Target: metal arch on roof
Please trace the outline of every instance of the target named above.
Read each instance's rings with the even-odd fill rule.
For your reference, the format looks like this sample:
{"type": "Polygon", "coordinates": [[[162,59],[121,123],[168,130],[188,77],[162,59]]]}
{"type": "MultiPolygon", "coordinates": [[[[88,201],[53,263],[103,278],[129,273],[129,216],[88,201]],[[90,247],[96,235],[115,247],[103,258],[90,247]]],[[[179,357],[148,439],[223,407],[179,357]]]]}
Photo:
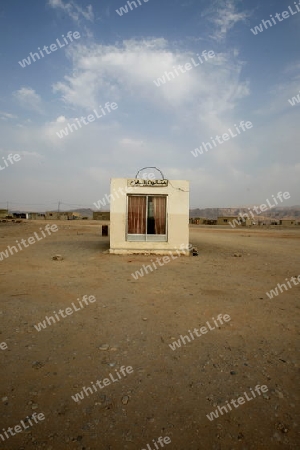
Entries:
{"type": "Polygon", "coordinates": [[[154,169],[158,171],[159,173],[160,171],[160,174],[163,180],[165,179],[163,174],[161,170],[156,167],[152,166],[149,166],[142,168],[139,170],[138,171],[136,175],[135,174],[135,178],[138,178],[138,174],[143,170],[147,169],[151,168],[149,169],[154,169]]]}

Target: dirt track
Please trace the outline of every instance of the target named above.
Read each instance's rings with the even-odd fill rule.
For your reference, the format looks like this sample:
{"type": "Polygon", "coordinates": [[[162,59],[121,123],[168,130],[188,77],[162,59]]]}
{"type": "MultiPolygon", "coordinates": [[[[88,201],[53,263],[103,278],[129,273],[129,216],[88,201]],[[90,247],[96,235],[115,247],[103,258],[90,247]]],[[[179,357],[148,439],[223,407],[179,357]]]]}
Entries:
{"type": "MultiPolygon", "coordinates": [[[[297,376],[299,368],[299,343],[298,336],[300,284],[270,300],[265,293],[292,276],[299,276],[300,230],[227,229],[191,226],[189,242],[198,247],[199,257],[181,257],[136,280],[130,274],[151,262],[152,256],[116,256],[103,253],[108,247],[108,238],[101,237],[99,222],[57,222],[59,231],[0,262],[1,298],[1,340],[9,347],[1,351],[1,428],[15,427],[21,420],[35,412],[44,414],[46,419],[1,443],[4,449],[72,449],[99,450],[144,449],[160,436],[169,436],[172,442],[164,447],[171,450],[292,449],[299,449],[299,385],[297,376]],[[176,339],[219,315],[228,314],[232,318],[229,322],[174,351],[168,346],[176,339]],[[206,415],[257,385],[266,385],[269,391],[210,422],[206,415]],[[97,301],[39,332],[33,326],[86,295],[95,295],[97,301]],[[133,366],[133,373],[76,403],[71,397],[87,386],[116,372],[123,366],[133,366]],[[64,261],[52,261],[54,254],[62,254],[64,261]],[[109,344],[109,350],[100,350],[102,344],[109,344]]],[[[46,222],[0,223],[0,252],[19,239],[27,239],[47,223],[46,222]]]]}

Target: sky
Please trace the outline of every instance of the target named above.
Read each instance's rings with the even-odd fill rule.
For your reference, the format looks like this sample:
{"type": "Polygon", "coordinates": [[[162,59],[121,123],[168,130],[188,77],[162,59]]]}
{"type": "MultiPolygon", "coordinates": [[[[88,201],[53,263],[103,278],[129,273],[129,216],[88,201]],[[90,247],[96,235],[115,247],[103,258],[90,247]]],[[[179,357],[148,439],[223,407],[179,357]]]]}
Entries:
{"type": "Polygon", "coordinates": [[[300,205],[299,117],[300,102],[289,103],[300,91],[300,13],[293,1],[265,0],[240,1],[236,0],[207,1],[197,0],[138,0],[130,6],[123,0],[12,0],[2,0],[0,6],[0,207],[12,210],[42,211],[55,209],[68,210],[83,207],[95,209],[94,203],[110,193],[110,178],[134,178],[140,169],[149,166],[159,168],[167,179],[190,180],[190,208],[250,206],[264,203],[281,191],[291,193],[282,206],[300,205]],[[211,143],[206,151],[201,143],[211,143]],[[193,155],[202,146],[202,154],[193,155]]]}

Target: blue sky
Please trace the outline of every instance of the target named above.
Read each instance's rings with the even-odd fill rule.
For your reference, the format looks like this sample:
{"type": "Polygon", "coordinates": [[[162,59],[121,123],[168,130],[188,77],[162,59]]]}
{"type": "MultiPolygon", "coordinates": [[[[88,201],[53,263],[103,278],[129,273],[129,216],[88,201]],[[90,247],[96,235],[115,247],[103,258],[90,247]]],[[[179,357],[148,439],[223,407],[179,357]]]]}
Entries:
{"type": "Polygon", "coordinates": [[[1,57],[0,114],[0,176],[0,208],[5,207],[8,200],[10,209],[33,210],[55,209],[58,201],[62,201],[62,209],[70,209],[78,205],[94,208],[93,203],[109,192],[111,177],[134,177],[139,169],[146,166],[155,166],[161,169],[167,179],[186,179],[190,181],[190,207],[221,207],[257,205],[281,191],[288,191],[292,197],[283,204],[287,206],[300,204],[299,120],[300,104],[292,105],[287,101],[300,92],[299,68],[300,16],[293,1],[246,1],[140,0],[141,4],[121,16],[115,11],[127,3],[123,0],[43,0],[31,2],[2,0],[0,8],[1,57]],[[241,122],[252,121],[253,127],[196,157],[191,152],[212,137],[225,133],[241,122]],[[107,103],[116,102],[118,108],[60,139],[56,134],[77,120],[101,109],[107,103]],[[214,52],[215,56],[157,87],[153,81],[194,59],[205,50],[214,52]],[[288,10],[289,5],[295,13],[255,34],[251,30],[272,15],[288,10]],[[48,49],[50,45],[62,40],[70,32],[78,32],[80,37],[53,52],[48,49]],[[19,63],[45,45],[50,53],[22,67],[19,63]],[[9,154],[19,154],[22,160],[4,165],[9,154]]]}

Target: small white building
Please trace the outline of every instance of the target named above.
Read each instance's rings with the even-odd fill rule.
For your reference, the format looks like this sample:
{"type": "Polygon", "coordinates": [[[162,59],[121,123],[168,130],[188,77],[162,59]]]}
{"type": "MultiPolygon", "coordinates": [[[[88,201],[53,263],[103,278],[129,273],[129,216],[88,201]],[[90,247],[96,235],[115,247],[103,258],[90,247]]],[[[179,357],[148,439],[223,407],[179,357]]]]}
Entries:
{"type": "Polygon", "coordinates": [[[136,178],[132,179],[122,178],[115,178],[111,180],[110,211],[110,253],[119,254],[131,254],[135,253],[152,254],[162,254],[175,253],[177,249],[186,250],[184,254],[189,255],[189,181],[158,179],[159,180],[136,178]]]}

